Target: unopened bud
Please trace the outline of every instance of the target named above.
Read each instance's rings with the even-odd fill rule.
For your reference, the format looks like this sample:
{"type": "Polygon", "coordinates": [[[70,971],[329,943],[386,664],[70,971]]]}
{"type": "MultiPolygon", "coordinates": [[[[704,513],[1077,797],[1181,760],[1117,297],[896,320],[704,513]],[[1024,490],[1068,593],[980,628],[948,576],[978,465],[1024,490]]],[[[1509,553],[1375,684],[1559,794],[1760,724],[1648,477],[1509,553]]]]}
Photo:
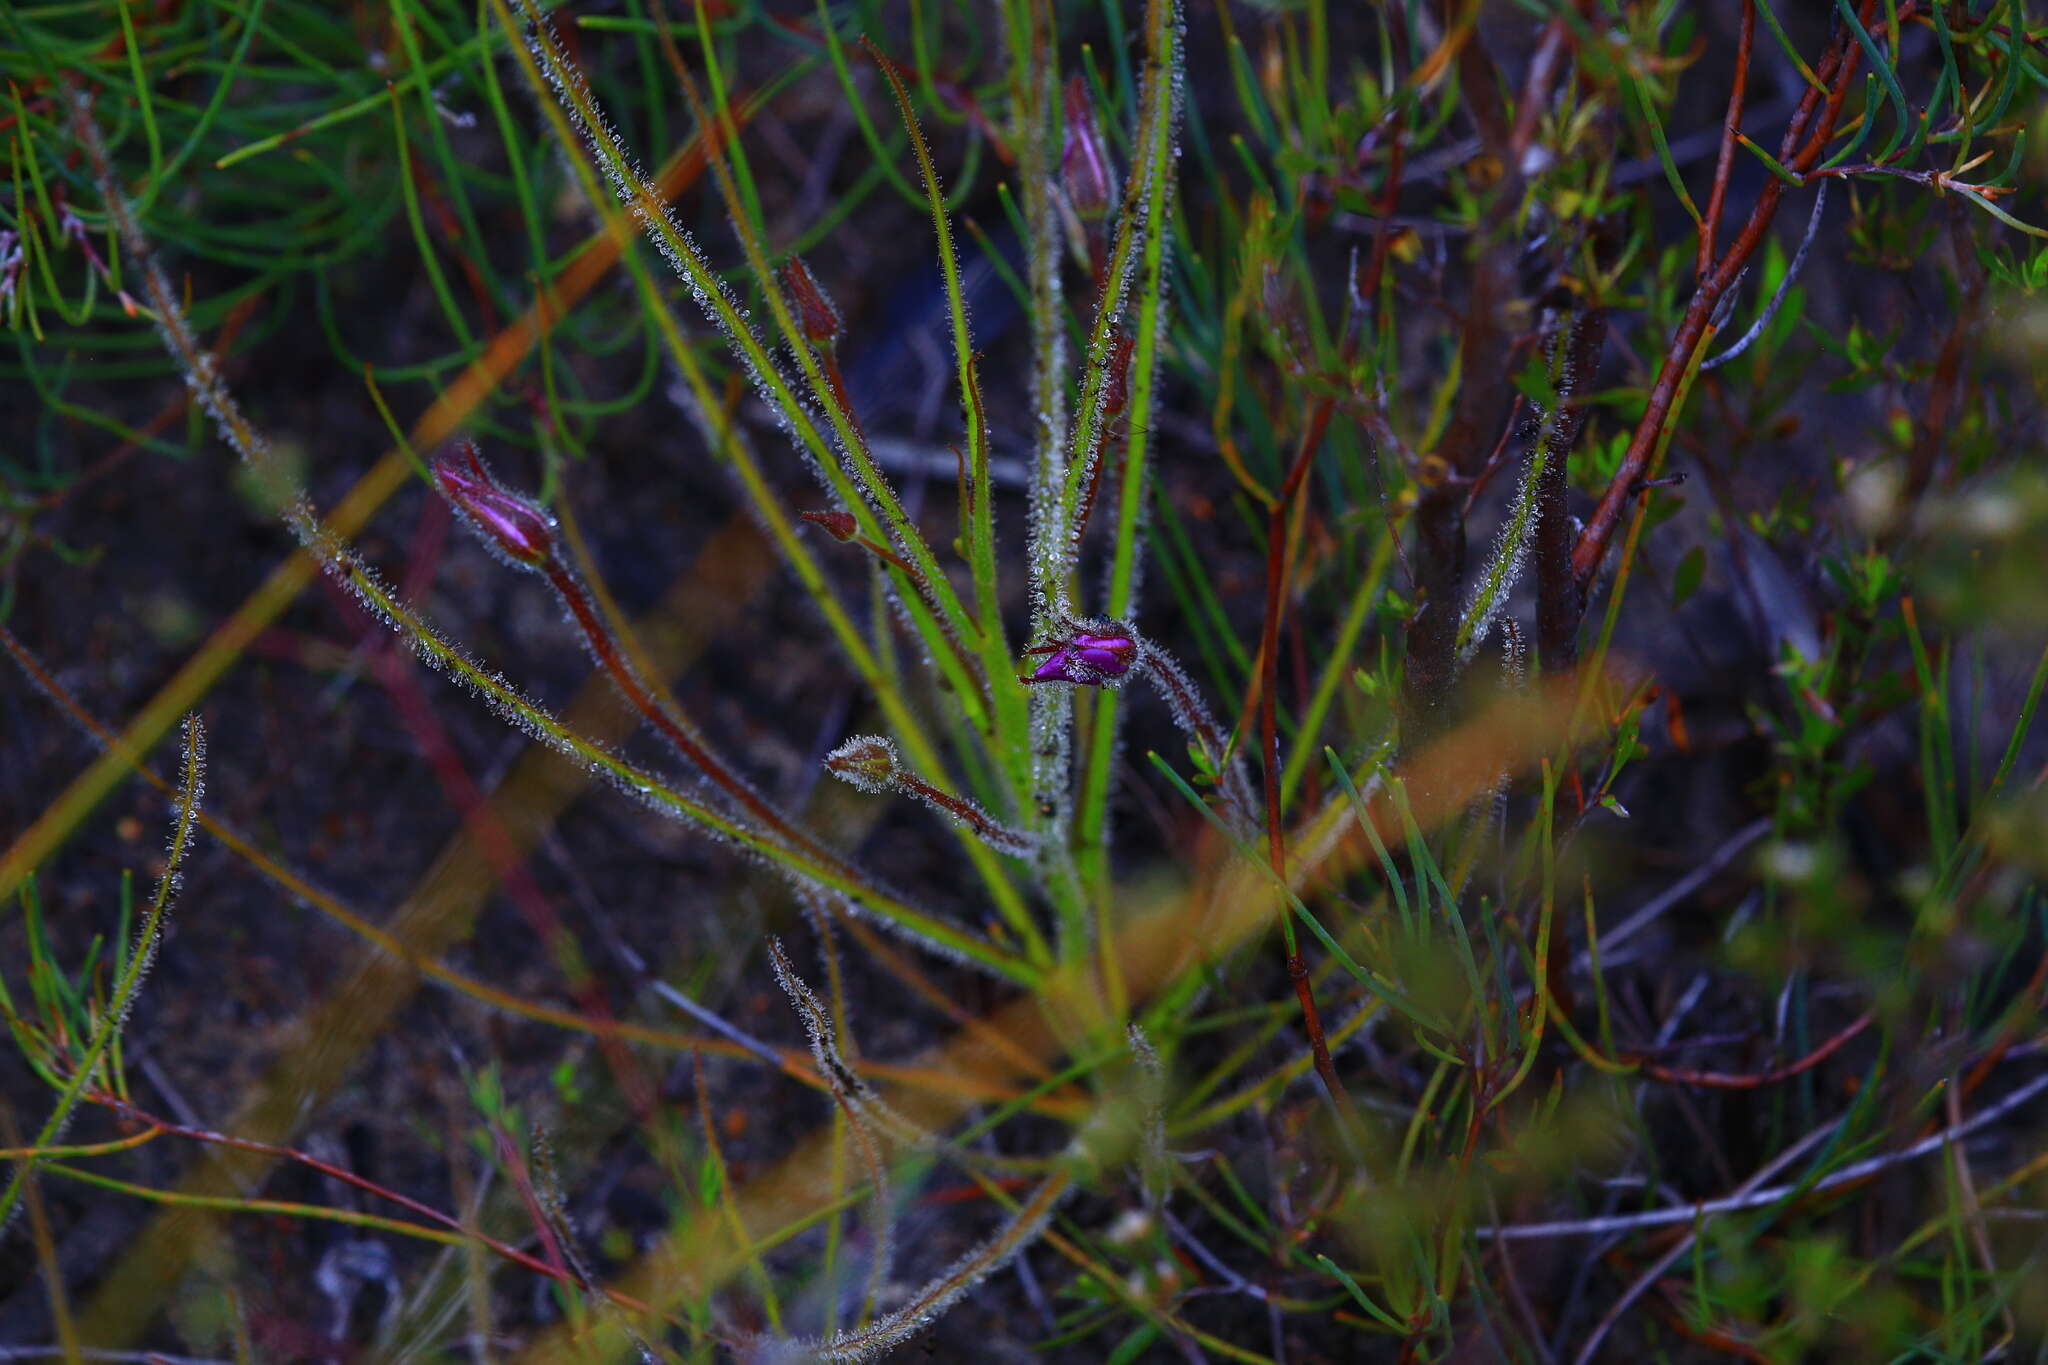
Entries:
{"type": "Polygon", "coordinates": [[[839,313],[798,256],[792,255],[783,267],[783,278],[797,309],[799,324],[806,338],[815,348],[828,349],[834,347],[841,333],[842,325],[839,313]]]}
{"type": "Polygon", "coordinates": [[[1100,219],[1108,212],[1114,187],[1109,152],[1097,130],[1088,88],[1078,73],[1066,85],[1064,101],[1065,122],[1061,160],[1062,186],[1077,216],[1084,220],[1100,219]]]}
{"type": "Polygon", "coordinates": [[[864,735],[850,738],[828,754],[824,761],[827,768],[845,781],[865,792],[878,793],[891,789],[895,785],[898,765],[897,751],[889,740],[880,736],[864,735]]]}
{"type": "Polygon", "coordinates": [[[857,527],[856,519],[849,512],[835,511],[809,511],[800,513],[802,519],[819,526],[841,542],[853,540],[857,527]]]}
{"type": "Polygon", "coordinates": [[[538,568],[553,558],[555,526],[553,519],[536,504],[499,486],[490,476],[474,443],[463,441],[459,447],[464,463],[447,456],[437,462],[432,473],[441,492],[471,523],[492,547],[517,565],[538,568]]]}

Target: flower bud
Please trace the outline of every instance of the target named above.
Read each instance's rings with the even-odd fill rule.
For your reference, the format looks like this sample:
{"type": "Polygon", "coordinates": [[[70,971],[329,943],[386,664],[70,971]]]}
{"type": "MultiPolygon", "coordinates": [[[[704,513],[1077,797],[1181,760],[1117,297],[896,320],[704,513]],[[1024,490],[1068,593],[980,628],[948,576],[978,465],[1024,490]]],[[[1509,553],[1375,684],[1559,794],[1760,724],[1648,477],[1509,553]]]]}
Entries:
{"type": "Polygon", "coordinates": [[[857,527],[856,519],[852,514],[842,511],[809,511],[800,513],[802,519],[821,527],[840,542],[848,542],[854,538],[857,527]]]}
{"type": "Polygon", "coordinates": [[[499,486],[490,476],[474,443],[463,441],[459,447],[468,467],[447,456],[437,462],[432,473],[441,492],[470,522],[492,547],[519,566],[538,568],[551,561],[554,553],[555,520],[534,503],[499,486]]]}
{"type": "Polygon", "coordinates": [[[785,264],[782,271],[785,284],[797,309],[799,324],[806,338],[813,346],[822,350],[832,350],[841,334],[842,323],[839,313],[798,256],[792,255],[785,264]]]}
{"type": "Polygon", "coordinates": [[[897,781],[898,757],[894,745],[885,737],[870,735],[851,737],[828,754],[824,761],[826,767],[843,780],[865,792],[880,793],[893,787],[897,781]]]}
{"type": "Polygon", "coordinates": [[[1087,85],[1078,73],[1068,80],[1064,98],[1065,123],[1061,159],[1062,185],[1076,215],[1085,221],[1101,219],[1108,211],[1114,190],[1109,152],[1097,130],[1087,85]]]}

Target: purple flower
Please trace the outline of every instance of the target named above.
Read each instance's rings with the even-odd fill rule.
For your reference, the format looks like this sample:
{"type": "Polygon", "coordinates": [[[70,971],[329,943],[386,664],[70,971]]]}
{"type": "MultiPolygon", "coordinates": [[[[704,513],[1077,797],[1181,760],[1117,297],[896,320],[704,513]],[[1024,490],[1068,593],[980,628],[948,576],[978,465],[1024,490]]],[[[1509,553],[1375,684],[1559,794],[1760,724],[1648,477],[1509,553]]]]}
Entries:
{"type": "Polygon", "coordinates": [[[1073,627],[1068,637],[1030,648],[1027,653],[1048,655],[1029,676],[1019,680],[1028,683],[1065,682],[1080,685],[1111,686],[1124,677],[1136,661],[1139,647],[1133,635],[1117,624],[1105,622],[1073,627]]]}
{"type": "Polygon", "coordinates": [[[493,547],[517,565],[538,568],[550,562],[554,552],[554,520],[530,501],[499,486],[488,473],[474,444],[466,441],[459,447],[468,464],[466,469],[450,456],[437,461],[433,473],[441,492],[467,518],[493,547]]]}

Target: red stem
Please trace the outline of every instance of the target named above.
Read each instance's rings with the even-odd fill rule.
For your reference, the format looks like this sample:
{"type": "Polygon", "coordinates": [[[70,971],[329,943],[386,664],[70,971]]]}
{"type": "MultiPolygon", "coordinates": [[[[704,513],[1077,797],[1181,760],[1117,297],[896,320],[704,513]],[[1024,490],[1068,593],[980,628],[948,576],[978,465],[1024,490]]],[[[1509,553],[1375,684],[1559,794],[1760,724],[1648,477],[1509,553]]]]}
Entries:
{"type": "MultiPolygon", "coordinates": [[[[1670,342],[1644,412],[1614,476],[1573,549],[1573,573],[1582,592],[1590,586],[1618,526],[1625,502],[1639,495],[1681,381],[1717,307],[1766,237],[1787,185],[1774,176],[1765,181],[1751,214],[1725,257],[1703,278],[1670,342]]],[[[1852,36],[1842,31],[1819,67],[1830,92],[1814,123],[1820,92],[1809,86],[1788,127],[1782,147],[1794,146],[1806,135],[1801,151],[1785,163],[1796,176],[1811,170],[1830,137],[1859,64],[1860,50],[1852,36]]],[[[1863,0],[1865,22],[1874,14],[1876,0],[1863,0]]],[[[1902,17],[1914,7],[1901,5],[1902,17]]]]}
{"type": "Polygon", "coordinates": [[[1692,1071],[1647,1064],[1642,1067],[1643,1074],[1658,1080],[1706,1088],[1740,1090],[1754,1089],[1784,1081],[1810,1070],[1834,1054],[1871,1024],[1876,1019],[1876,1010],[1868,1010],[1799,1060],[1766,1072],[1749,1074],[1706,1071],[1692,1071]]]}
{"type": "MultiPolygon", "coordinates": [[[[436,1226],[469,1237],[502,1258],[527,1269],[567,1283],[573,1283],[567,1272],[471,1226],[440,1210],[296,1148],[249,1139],[176,1123],[148,1113],[126,1100],[101,1092],[89,1096],[93,1101],[134,1122],[170,1135],[208,1144],[294,1162],[372,1196],[391,1203],[436,1226]]],[[[602,1290],[614,1304],[637,1313],[653,1313],[653,1306],[614,1290],[602,1290]]]]}
{"type": "Polygon", "coordinates": [[[1744,0],[1736,64],[1713,181],[1705,214],[1700,227],[1700,238],[1696,266],[1696,278],[1704,281],[1712,267],[1715,241],[1725,208],[1726,194],[1731,176],[1737,135],[1740,129],[1753,43],[1755,20],[1755,0],[1744,0]]]}
{"type": "Polygon", "coordinates": [[[542,571],[576,621],[601,666],[628,701],[649,723],[653,724],[685,759],[690,761],[746,811],[796,849],[818,860],[838,874],[853,877],[851,869],[757,794],[718,757],[707,749],[657,701],[624,657],[582,587],[569,570],[555,559],[542,566],[542,571]]]}

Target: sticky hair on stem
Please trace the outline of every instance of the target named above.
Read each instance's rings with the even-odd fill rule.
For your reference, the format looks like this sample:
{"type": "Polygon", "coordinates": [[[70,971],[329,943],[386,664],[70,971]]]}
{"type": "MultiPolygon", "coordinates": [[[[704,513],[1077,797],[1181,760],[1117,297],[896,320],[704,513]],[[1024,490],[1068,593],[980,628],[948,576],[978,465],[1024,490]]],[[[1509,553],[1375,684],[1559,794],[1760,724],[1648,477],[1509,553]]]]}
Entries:
{"type": "Polygon", "coordinates": [[[894,791],[907,794],[947,818],[953,820],[998,851],[1015,856],[1028,856],[1036,846],[1035,836],[997,821],[975,802],[939,788],[907,767],[893,742],[876,734],[851,737],[826,756],[825,766],[844,781],[871,795],[894,791]]]}

